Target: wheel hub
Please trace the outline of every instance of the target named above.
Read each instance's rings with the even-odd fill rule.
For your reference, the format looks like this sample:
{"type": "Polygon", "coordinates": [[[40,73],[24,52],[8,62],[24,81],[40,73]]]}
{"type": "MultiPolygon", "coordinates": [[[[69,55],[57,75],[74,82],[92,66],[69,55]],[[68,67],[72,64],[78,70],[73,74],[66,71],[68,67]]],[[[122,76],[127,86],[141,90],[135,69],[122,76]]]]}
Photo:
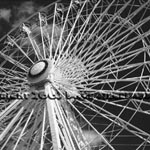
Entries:
{"type": "Polygon", "coordinates": [[[45,82],[45,81],[48,77],[50,69],[51,68],[50,61],[46,60],[41,60],[37,62],[29,69],[29,71],[27,76],[28,82],[32,85],[37,85],[37,84],[45,82]]]}
{"type": "Polygon", "coordinates": [[[34,65],[33,66],[30,70],[30,74],[33,76],[35,76],[41,73],[44,69],[46,65],[45,62],[41,61],[39,62],[34,65]]]}

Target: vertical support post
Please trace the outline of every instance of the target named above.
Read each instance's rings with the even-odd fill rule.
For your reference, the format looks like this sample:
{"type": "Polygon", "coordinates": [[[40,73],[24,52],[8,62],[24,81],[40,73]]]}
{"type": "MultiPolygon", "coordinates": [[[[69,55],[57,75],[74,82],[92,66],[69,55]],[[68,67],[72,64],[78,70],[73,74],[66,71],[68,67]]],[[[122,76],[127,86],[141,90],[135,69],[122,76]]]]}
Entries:
{"type": "MultiPolygon", "coordinates": [[[[61,143],[59,135],[59,129],[56,116],[55,109],[55,105],[54,100],[52,100],[49,98],[46,99],[46,100],[48,115],[50,127],[52,140],[53,146],[53,150],[60,150],[61,148],[61,143]]],[[[53,97],[53,93],[52,90],[54,89],[52,89],[50,84],[49,83],[45,85],[45,94],[51,96],[49,97],[53,97]]]]}
{"type": "Polygon", "coordinates": [[[89,147],[87,147],[85,140],[80,127],[79,126],[74,115],[72,114],[71,110],[66,102],[63,98],[59,100],[55,97],[58,97],[55,90],[50,83],[46,83],[45,88],[45,93],[47,96],[46,102],[49,121],[51,134],[53,146],[53,150],[59,150],[63,149],[70,150],[78,150],[82,149],[85,150],[89,150],[89,147]]]}

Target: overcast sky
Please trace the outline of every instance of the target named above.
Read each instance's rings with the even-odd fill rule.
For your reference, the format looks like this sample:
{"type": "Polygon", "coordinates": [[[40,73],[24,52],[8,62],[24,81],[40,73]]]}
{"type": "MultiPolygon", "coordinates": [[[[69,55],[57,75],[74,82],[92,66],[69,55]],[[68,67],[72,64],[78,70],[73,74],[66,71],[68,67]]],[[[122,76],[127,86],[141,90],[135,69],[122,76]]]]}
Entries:
{"type": "Polygon", "coordinates": [[[11,29],[16,26],[17,26],[17,24],[21,22],[34,13],[40,9],[40,8],[45,6],[57,0],[0,0],[0,38],[4,35],[11,29]]]}

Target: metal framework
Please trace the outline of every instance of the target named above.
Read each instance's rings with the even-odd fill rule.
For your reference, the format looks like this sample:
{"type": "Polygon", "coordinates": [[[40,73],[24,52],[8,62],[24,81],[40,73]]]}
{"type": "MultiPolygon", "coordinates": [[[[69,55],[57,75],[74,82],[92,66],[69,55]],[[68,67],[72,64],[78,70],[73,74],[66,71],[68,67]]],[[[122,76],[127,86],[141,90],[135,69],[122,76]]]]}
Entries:
{"type": "Polygon", "coordinates": [[[148,122],[150,121],[149,97],[150,93],[150,82],[149,78],[150,70],[150,54],[149,50],[150,40],[150,21],[150,1],[132,0],[111,0],[71,0],[70,3],[60,3],[60,1],[51,4],[41,10],[26,20],[20,25],[12,30],[0,40],[0,144],[0,150],[35,150],[98,150],[104,150],[108,149],[113,150],[123,149],[150,150],[150,135],[148,122]]]}

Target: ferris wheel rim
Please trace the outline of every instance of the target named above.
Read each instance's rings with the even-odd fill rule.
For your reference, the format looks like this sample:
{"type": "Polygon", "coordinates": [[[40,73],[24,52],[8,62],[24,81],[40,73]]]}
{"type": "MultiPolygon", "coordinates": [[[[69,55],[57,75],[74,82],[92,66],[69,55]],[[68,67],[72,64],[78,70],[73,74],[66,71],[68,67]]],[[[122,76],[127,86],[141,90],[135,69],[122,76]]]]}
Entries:
{"type": "MultiPolygon", "coordinates": [[[[131,134],[143,141],[139,144],[143,145],[144,142],[150,143],[149,138],[149,132],[143,130],[138,126],[133,123],[134,119],[137,119],[137,114],[141,113],[145,115],[150,115],[149,111],[146,109],[144,112],[142,109],[142,105],[148,106],[148,103],[144,99],[140,100],[135,98],[127,99],[128,98],[114,100],[110,99],[103,100],[98,97],[90,97],[88,100],[88,97],[78,97],[80,93],[77,92],[81,91],[85,92],[84,91],[88,92],[91,88],[94,92],[94,90],[98,92],[97,87],[93,88],[97,83],[91,82],[89,83],[89,87],[85,87],[87,83],[86,83],[88,76],[84,71],[86,72],[86,68],[84,63],[78,67],[77,66],[81,62],[80,58],[75,58],[76,54],[69,59],[63,60],[57,63],[57,68],[54,67],[53,73],[54,81],[53,83],[58,83],[52,88],[51,80],[46,81],[48,90],[46,90],[49,94],[56,93],[64,96],[65,90],[72,96],[77,96],[78,100],[67,99],[67,101],[70,105],[73,110],[77,113],[79,111],[78,115],[88,123],[83,127],[87,126],[91,128],[92,133],[94,129],[98,132],[99,137],[101,137],[106,145],[103,145],[102,148],[106,146],[114,150],[115,145],[113,142],[116,139],[120,137],[123,130],[131,131],[131,134]],[[101,134],[100,131],[92,124],[95,118],[96,119],[100,116],[108,120],[109,124],[102,132],[104,134],[101,134]],[[126,110],[133,112],[128,119],[121,116],[127,111],[126,110]],[[113,109],[108,109],[108,104],[115,108],[118,108],[119,112],[114,112],[113,109]],[[94,116],[91,112],[91,118],[85,113],[89,109],[95,113],[94,116]],[[85,81],[79,84],[83,78],[85,81]],[[98,106],[98,101],[102,105],[98,106]],[[86,116],[90,118],[88,121],[86,118],[86,116]],[[66,82],[66,80],[67,77],[69,82],[66,82]],[[108,139],[104,136],[108,136],[109,141],[108,139]],[[65,63],[62,66],[61,63],[65,63]],[[56,88],[59,91],[55,91],[56,88]],[[76,86],[74,89],[74,84],[76,86]],[[80,106],[77,108],[78,104],[80,106]],[[111,145],[112,142],[114,145],[111,145]],[[82,110],[81,112],[78,110],[82,110]],[[51,90],[51,92],[48,91],[51,90]],[[72,104],[77,104],[75,105],[72,104]]],[[[116,94],[125,92],[124,87],[122,91],[118,88],[115,92],[115,88],[111,84],[113,81],[115,85],[117,79],[111,79],[107,78],[107,80],[103,79],[96,78],[97,81],[101,81],[101,84],[109,83],[111,90],[106,90],[102,89],[98,91],[101,93],[116,94]]],[[[42,69],[32,74],[34,77],[43,74],[44,77],[44,71],[48,69],[45,64],[44,64],[42,69]]],[[[44,108],[44,112],[41,110],[44,116],[45,120],[39,119],[42,123],[42,135],[44,135],[44,129],[46,117],[46,108],[44,108]]],[[[35,110],[26,108],[29,112],[31,111],[30,115],[26,119],[26,124],[30,120],[32,115],[37,112],[37,107],[36,109],[34,105],[35,110]]],[[[115,70],[111,75],[116,75],[119,71],[118,67],[114,66],[110,68],[115,70]]],[[[139,77],[135,78],[135,82],[138,81],[144,80],[143,78],[143,74],[140,74],[139,77]]],[[[138,92],[137,87],[139,86],[136,86],[133,91],[134,95],[138,92]]],[[[125,78],[121,78],[122,81],[127,80],[134,80],[131,78],[126,78],[126,75],[125,78]]],[[[60,103],[54,105],[52,101],[52,105],[55,109],[60,103]]],[[[132,68],[130,63],[128,64],[126,63],[125,67],[131,67],[132,68]]],[[[23,107],[20,108],[22,109],[17,113],[18,117],[22,111],[23,107]]],[[[57,108],[56,111],[58,116],[54,119],[56,120],[60,114],[57,112],[57,108]]],[[[111,69],[108,67],[104,68],[108,74],[107,69],[111,69]]],[[[140,41],[142,41],[142,35],[140,35],[140,41]]],[[[115,60],[115,57],[109,57],[113,60],[115,60]]],[[[134,54],[131,53],[133,57],[129,56],[129,57],[133,58],[134,54]]],[[[23,128],[22,133],[25,127],[23,123],[23,128]]],[[[143,65],[144,59],[142,63],[141,61],[141,66],[143,65]]],[[[36,80],[35,83],[41,83],[36,80]]],[[[42,82],[46,77],[42,78],[42,82]]],[[[41,139],[41,143],[43,143],[43,139],[41,139]]],[[[91,54],[95,59],[94,54],[91,54]]],[[[43,63],[43,60],[38,61],[43,63]]],[[[137,62],[136,67],[137,67],[139,65],[137,62]]],[[[107,75],[104,74],[104,77],[107,77],[107,75]]],[[[121,53],[120,55],[126,56],[121,53]]],[[[66,41],[70,39],[68,37],[66,41]]],[[[147,59],[145,63],[148,63],[147,59]]],[[[49,70],[46,76],[48,76],[49,70]]],[[[146,83],[147,79],[145,79],[145,83],[146,83]]],[[[66,111],[67,114],[70,111],[66,111]]],[[[95,76],[94,72],[92,75],[95,76]]],[[[127,84],[127,89],[129,88],[127,84]]],[[[34,104],[31,102],[32,106],[34,104]]],[[[65,114],[63,110],[61,111],[65,114]]],[[[146,88],[143,89],[146,91],[146,88]]],[[[31,68],[31,72],[32,70],[32,66],[31,68]]],[[[144,76],[146,78],[148,76],[144,76]]],[[[93,77],[91,80],[95,78],[93,77]]],[[[39,102],[37,99],[37,103],[39,102]]],[[[15,115],[15,119],[17,118],[15,115]]],[[[58,126],[60,125],[58,122],[58,126]]],[[[63,51],[60,52],[63,53],[63,51]]],[[[33,67],[34,68],[35,63],[33,67]]],[[[103,74],[100,75],[103,76],[103,74]]],[[[20,62],[21,63],[24,61],[20,62]]],[[[16,84],[12,85],[13,86],[16,84]]],[[[132,91],[131,94],[132,96],[132,91]]]]}

